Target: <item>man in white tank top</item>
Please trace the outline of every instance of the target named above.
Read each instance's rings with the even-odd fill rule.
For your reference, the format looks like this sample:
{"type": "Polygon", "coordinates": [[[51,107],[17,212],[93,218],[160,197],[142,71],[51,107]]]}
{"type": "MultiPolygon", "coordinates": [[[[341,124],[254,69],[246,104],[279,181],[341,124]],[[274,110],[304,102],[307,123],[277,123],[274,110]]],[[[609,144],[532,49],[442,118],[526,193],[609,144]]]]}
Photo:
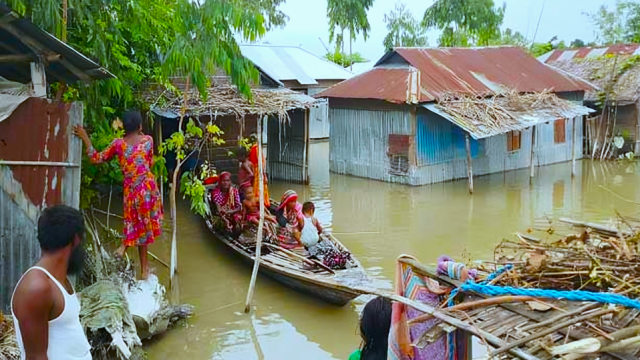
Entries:
{"type": "Polygon", "coordinates": [[[38,239],[42,252],[40,260],[31,268],[27,270],[16,286],[13,295],[11,305],[16,331],[17,340],[21,353],[21,360],[91,360],[90,347],[79,319],[80,305],[78,297],[66,275],[79,273],[86,257],[83,246],[85,228],[82,214],[78,210],[62,205],[43,210],[38,222],[38,239]]]}

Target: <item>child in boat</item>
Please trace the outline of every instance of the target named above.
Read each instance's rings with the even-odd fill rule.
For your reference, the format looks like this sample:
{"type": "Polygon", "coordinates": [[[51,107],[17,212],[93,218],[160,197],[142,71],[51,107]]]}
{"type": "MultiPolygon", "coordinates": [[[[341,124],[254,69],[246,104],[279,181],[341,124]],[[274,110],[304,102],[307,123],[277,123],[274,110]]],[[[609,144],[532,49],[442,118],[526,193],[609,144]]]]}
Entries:
{"type": "Polygon", "coordinates": [[[361,347],[349,356],[348,360],[386,360],[388,349],[388,339],[391,327],[392,309],[392,303],[387,299],[380,297],[376,297],[368,302],[363,309],[360,320],[360,335],[362,339],[361,347]]]}
{"type": "Polygon", "coordinates": [[[304,246],[312,253],[313,253],[312,249],[317,245],[320,239],[318,234],[321,234],[323,230],[318,220],[314,217],[315,209],[315,205],[311,202],[305,202],[303,205],[302,210],[304,221],[303,228],[301,234],[301,241],[304,246]]]}
{"type": "MultiPolygon", "coordinates": [[[[243,206],[245,215],[243,220],[251,224],[259,225],[260,213],[260,206],[259,199],[254,197],[253,187],[249,186],[244,188],[244,195],[243,206]]],[[[264,219],[275,224],[276,220],[275,216],[267,213],[268,209],[265,209],[265,214],[264,219]]],[[[269,232],[271,227],[264,227],[269,232]]]]}

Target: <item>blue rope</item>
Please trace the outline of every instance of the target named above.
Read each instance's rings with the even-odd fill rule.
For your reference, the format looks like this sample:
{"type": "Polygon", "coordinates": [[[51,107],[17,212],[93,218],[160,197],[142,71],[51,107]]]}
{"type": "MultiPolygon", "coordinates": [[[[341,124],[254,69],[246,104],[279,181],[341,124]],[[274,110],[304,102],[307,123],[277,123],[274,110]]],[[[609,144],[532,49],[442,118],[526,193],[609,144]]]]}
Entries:
{"type": "Polygon", "coordinates": [[[565,291],[542,289],[526,289],[504,286],[500,286],[477,284],[468,281],[458,288],[464,291],[471,291],[492,296],[502,296],[506,295],[527,296],[557,299],[564,299],[572,301],[586,301],[611,304],[620,305],[630,308],[640,309],[640,301],[634,300],[618,294],[610,293],[601,293],[577,290],[573,291],[565,291]]]}
{"type": "MultiPolygon", "coordinates": [[[[510,270],[514,266],[508,263],[507,265],[497,270],[492,273],[483,281],[479,284],[485,284],[490,282],[506,271],[510,270]]],[[[448,338],[449,360],[455,360],[455,341],[454,332],[448,334],[448,338]]],[[[452,290],[448,299],[447,304],[450,308],[456,304],[454,300],[458,293],[461,288],[464,290],[465,282],[460,288],[456,288],[452,290]]],[[[473,284],[477,286],[485,286],[483,285],[478,285],[468,280],[467,283],[473,284]]],[[[451,270],[449,270],[449,274],[451,274],[451,270]]]]}

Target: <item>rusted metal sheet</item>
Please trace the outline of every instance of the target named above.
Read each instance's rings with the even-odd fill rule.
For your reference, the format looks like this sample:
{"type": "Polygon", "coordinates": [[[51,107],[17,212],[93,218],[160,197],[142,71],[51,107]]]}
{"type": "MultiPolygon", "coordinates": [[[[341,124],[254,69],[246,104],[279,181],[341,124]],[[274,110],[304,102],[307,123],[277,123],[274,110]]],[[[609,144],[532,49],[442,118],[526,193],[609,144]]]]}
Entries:
{"type": "Polygon", "coordinates": [[[384,56],[372,70],[341,83],[317,95],[316,97],[341,98],[378,99],[396,103],[411,103],[414,98],[419,102],[433,101],[451,92],[487,96],[510,88],[522,92],[538,92],[549,89],[559,92],[594,90],[593,86],[586,82],[544,65],[518,47],[487,47],[485,48],[398,48],[384,56]],[[420,85],[417,94],[412,85],[412,80],[417,78],[420,85]],[[399,58],[405,62],[404,66],[399,63],[399,58]],[[410,75],[417,69],[417,75],[410,75]]]}
{"type": "Polygon", "coordinates": [[[606,47],[587,47],[569,50],[554,50],[539,57],[538,59],[549,64],[556,61],[562,61],[607,55],[636,55],[640,54],[640,44],[616,44],[606,47]]]}
{"type": "MultiPolygon", "coordinates": [[[[338,84],[314,96],[318,98],[343,98],[366,99],[384,100],[393,103],[405,103],[407,100],[407,95],[409,88],[409,79],[412,71],[407,67],[403,68],[376,68],[338,84]]],[[[423,100],[428,101],[428,97],[423,100]]]]}
{"type": "Polygon", "coordinates": [[[63,203],[75,207],[79,205],[81,142],[72,135],[72,125],[82,123],[82,106],[78,104],[50,104],[47,100],[39,98],[30,98],[15,110],[13,114],[0,124],[0,160],[11,161],[13,165],[0,165],[0,249],[2,253],[2,261],[0,265],[0,308],[6,311],[11,292],[21,273],[33,263],[39,255],[39,247],[36,240],[36,225],[39,212],[45,207],[63,203]],[[28,165],[19,165],[24,161],[29,161],[28,165]],[[66,163],[53,166],[50,163],[66,163]]]}
{"type": "Polygon", "coordinates": [[[268,171],[270,179],[275,179],[298,183],[308,183],[307,149],[308,141],[308,120],[305,110],[295,110],[289,112],[290,121],[286,122],[282,122],[275,118],[270,118],[267,125],[268,131],[267,151],[268,171]]]}

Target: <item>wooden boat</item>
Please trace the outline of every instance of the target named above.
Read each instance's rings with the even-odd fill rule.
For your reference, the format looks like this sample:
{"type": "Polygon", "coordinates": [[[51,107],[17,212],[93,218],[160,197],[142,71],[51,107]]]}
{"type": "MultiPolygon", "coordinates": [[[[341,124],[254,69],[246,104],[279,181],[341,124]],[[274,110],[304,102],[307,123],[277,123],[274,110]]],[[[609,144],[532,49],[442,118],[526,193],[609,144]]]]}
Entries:
{"type": "MultiPolygon", "coordinates": [[[[369,281],[365,271],[361,264],[352,254],[347,269],[331,269],[316,261],[313,265],[303,256],[275,245],[262,242],[262,246],[259,272],[270,277],[279,282],[294,289],[336,305],[343,306],[361,294],[355,287],[366,285],[369,281]]],[[[249,265],[254,264],[254,258],[255,245],[251,248],[234,239],[228,234],[217,229],[211,219],[205,218],[205,223],[215,238],[223,243],[239,255],[249,265]]],[[[321,235],[322,241],[328,241],[341,250],[349,251],[341,242],[330,234],[325,233],[321,235]]]]}

